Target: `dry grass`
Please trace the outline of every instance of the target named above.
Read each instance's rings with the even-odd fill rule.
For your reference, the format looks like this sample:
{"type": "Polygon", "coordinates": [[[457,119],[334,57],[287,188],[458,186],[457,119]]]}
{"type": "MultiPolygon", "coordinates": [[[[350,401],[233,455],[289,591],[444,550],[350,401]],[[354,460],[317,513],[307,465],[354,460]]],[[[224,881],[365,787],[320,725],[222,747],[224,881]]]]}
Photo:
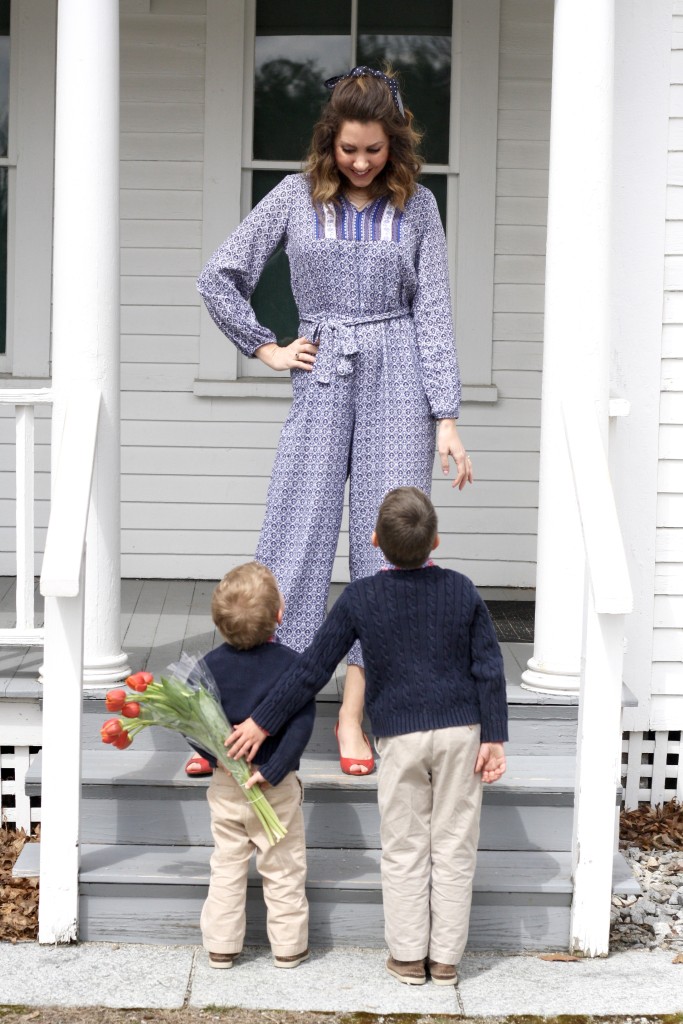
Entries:
{"type": "Polygon", "coordinates": [[[646,805],[633,810],[622,812],[620,820],[620,841],[623,846],[635,846],[643,850],[664,850],[683,849],[683,804],[673,800],[667,803],[653,807],[646,805]]]}

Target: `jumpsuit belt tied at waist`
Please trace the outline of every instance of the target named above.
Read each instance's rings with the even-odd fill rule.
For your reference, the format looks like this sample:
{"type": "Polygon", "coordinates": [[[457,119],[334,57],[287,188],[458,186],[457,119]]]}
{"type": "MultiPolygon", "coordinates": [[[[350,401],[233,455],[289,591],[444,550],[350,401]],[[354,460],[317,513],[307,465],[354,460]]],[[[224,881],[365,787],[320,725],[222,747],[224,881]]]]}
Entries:
{"type": "Polygon", "coordinates": [[[356,334],[356,328],[363,325],[382,322],[405,317],[410,315],[410,308],[402,307],[386,312],[357,317],[341,317],[323,313],[312,315],[301,314],[301,323],[315,325],[311,338],[312,343],[321,346],[311,376],[318,383],[329,384],[336,374],[343,377],[353,373],[354,365],[353,357],[359,350],[356,334]]]}

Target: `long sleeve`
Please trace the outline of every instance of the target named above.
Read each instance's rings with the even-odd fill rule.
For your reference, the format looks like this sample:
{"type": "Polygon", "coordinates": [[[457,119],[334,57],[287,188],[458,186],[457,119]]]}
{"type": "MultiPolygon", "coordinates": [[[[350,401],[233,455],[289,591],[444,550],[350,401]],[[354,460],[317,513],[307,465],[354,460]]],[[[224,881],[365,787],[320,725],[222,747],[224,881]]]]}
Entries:
{"type": "Polygon", "coordinates": [[[276,750],[260,768],[262,774],[271,785],[277,785],[288,773],[296,768],[312,733],[315,717],[315,703],[311,700],[292,716],[286,724],[279,738],[280,742],[276,750]]]}
{"type": "Polygon", "coordinates": [[[424,387],[433,417],[438,419],[457,417],[459,413],[461,385],[454,339],[446,241],[434,195],[424,187],[418,194],[420,202],[421,237],[417,255],[417,289],[413,299],[412,309],[415,325],[424,387]]]}
{"type": "Polygon", "coordinates": [[[209,259],[198,280],[197,287],[213,320],[224,334],[247,356],[253,356],[257,348],[265,344],[277,342],[275,335],[258,322],[249,301],[267,260],[286,236],[293,176],[289,176],[264,197],[209,259]]]}
{"type": "Polygon", "coordinates": [[[285,674],[280,682],[253,711],[251,717],[260,727],[272,735],[300,708],[316,694],[328,681],[342,657],[346,654],[357,638],[357,634],[351,614],[347,588],[335,604],[315,636],[313,641],[293,667],[285,674]]]}
{"type": "Polygon", "coordinates": [[[503,659],[489,612],[480,596],[476,594],[474,612],[470,636],[470,670],[476,684],[481,718],[481,742],[506,742],[508,738],[508,715],[505,677],[503,659]]]}

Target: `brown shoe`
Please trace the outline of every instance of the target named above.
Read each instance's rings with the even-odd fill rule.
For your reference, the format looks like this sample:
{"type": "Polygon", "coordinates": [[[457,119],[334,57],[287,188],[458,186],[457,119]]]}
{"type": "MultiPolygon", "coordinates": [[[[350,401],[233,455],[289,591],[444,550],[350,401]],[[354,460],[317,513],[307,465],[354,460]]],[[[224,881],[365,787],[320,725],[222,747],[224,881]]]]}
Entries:
{"type": "Polygon", "coordinates": [[[437,985],[448,986],[454,986],[458,984],[458,980],[456,967],[453,965],[439,963],[430,959],[428,962],[429,971],[432,982],[437,985]]]}
{"type": "Polygon", "coordinates": [[[209,952],[209,966],[218,969],[228,969],[232,967],[234,959],[240,954],[234,953],[219,953],[209,952]]]}
{"type": "Polygon", "coordinates": [[[292,956],[274,956],[274,965],[279,968],[291,969],[296,967],[301,963],[309,958],[309,948],[300,953],[292,956]]]}
{"type": "Polygon", "coordinates": [[[403,961],[397,960],[390,956],[386,962],[386,969],[391,975],[401,982],[410,985],[421,985],[426,983],[426,974],[424,960],[410,961],[403,961]]]}

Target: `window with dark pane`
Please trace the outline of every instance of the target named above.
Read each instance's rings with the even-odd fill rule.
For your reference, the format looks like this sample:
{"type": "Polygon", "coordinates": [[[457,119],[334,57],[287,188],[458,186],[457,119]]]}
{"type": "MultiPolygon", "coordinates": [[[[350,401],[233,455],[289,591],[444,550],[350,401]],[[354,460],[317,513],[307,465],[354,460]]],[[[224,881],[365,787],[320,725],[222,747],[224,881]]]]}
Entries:
{"type": "Polygon", "coordinates": [[[417,4],[412,0],[359,0],[358,21],[357,63],[381,68],[385,60],[398,70],[407,101],[425,135],[422,148],[428,162],[447,164],[449,159],[450,88],[451,64],[452,0],[432,0],[428,3],[417,4]]]}
{"type": "Polygon", "coordinates": [[[312,129],[325,99],[324,80],[348,68],[351,54],[351,0],[337,0],[333,3],[321,3],[317,0],[257,0],[256,14],[253,159],[284,160],[300,160],[305,156],[312,129]]]}
{"type": "MultiPolygon", "coordinates": [[[[251,300],[252,307],[260,323],[274,332],[279,344],[286,344],[297,338],[299,318],[291,287],[289,261],[284,249],[278,248],[267,262],[251,300]]],[[[256,205],[264,196],[282,180],[287,172],[254,171],[253,175],[252,194],[252,207],[256,205]]]]}
{"type": "MultiPolygon", "coordinates": [[[[274,164],[304,159],[314,124],[327,97],[323,80],[350,69],[352,48],[352,19],[351,0],[322,3],[317,0],[256,0],[255,64],[252,158],[274,164]]],[[[423,151],[430,164],[449,164],[449,154],[452,0],[432,0],[422,5],[404,0],[358,0],[357,63],[382,68],[386,60],[399,72],[403,91],[421,129],[425,132],[423,151]]],[[[281,248],[269,259],[251,301],[258,320],[272,330],[282,345],[298,336],[298,315],[291,288],[288,258],[281,248]]],[[[285,176],[286,170],[252,170],[252,207],[285,176]]],[[[447,180],[445,174],[424,174],[420,180],[433,191],[445,227],[447,210],[447,180]]]]}
{"type": "MultiPolygon", "coordinates": [[[[9,120],[9,73],[10,51],[10,0],[0,0],[0,157],[6,158],[8,154],[9,120]]],[[[6,309],[7,287],[7,234],[8,212],[8,170],[4,166],[0,170],[0,355],[6,352],[6,309]]]]}
{"type": "Polygon", "coordinates": [[[429,174],[422,174],[419,182],[432,191],[436,200],[437,205],[444,230],[446,232],[447,218],[447,179],[445,175],[429,174]]]}

